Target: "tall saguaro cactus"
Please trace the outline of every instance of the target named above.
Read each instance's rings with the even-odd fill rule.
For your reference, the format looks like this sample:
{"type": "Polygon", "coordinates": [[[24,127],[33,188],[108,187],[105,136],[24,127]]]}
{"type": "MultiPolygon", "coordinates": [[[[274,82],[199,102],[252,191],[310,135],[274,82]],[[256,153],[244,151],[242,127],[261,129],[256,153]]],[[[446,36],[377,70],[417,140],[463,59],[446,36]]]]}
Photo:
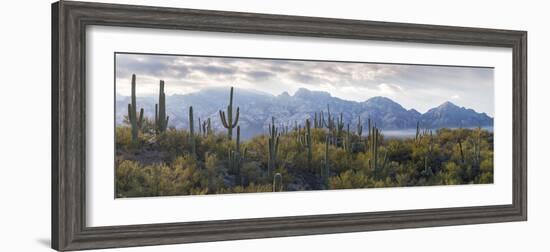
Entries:
{"type": "Polygon", "coordinates": [[[379,134],[379,130],[375,125],[372,129],[371,137],[370,142],[371,140],[371,145],[369,149],[371,154],[371,169],[375,170],[377,169],[378,159],[378,146],[379,134]]]}
{"type": "Polygon", "coordinates": [[[228,132],[228,138],[232,140],[232,134],[233,130],[237,125],[239,118],[239,107],[237,107],[235,117],[233,117],[233,87],[231,87],[230,90],[230,99],[229,104],[227,107],[227,115],[224,111],[220,110],[219,111],[220,118],[224,127],[227,128],[228,132]]]}
{"type": "Polygon", "coordinates": [[[160,81],[159,99],[159,103],[155,105],[155,122],[157,130],[157,133],[161,133],[165,131],[166,131],[168,125],[169,117],[170,116],[166,116],[166,99],[164,91],[164,86],[165,84],[163,80],[160,81]]]}
{"type": "Polygon", "coordinates": [[[372,119],[368,118],[367,123],[369,134],[368,136],[370,136],[370,134],[372,130],[371,120],[372,119]]]}
{"type": "Polygon", "coordinates": [[[132,141],[133,143],[137,143],[138,139],[138,132],[140,128],[141,130],[143,119],[144,113],[144,109],[142,108],[140,109],[139,118],[137,115],[136,108],[137,110],[136,93],[136,75],[134,74],[132,75],[131,84],[131,104],[128,104],[128,119],[130,123],[131,127],[132,141]]]}
{"type": "Polygon", "coordinates": [[[475,177],[479,174],[481,161],[482,161],[481,154],[481,136],[482,132],[480,127],[478,127],[475,131],[475,133],[473,141],[472,159],[473,163],[472,164],[472,172],[471,177],[475,177]]]}
{"type": "Polygon", "coordinates": [[[191,105],[189,108],[189,143],[191,147],[191,154],[194,156],[196,156],[196,144],[194,128],[194,123],[193,108],[191,105]]]}
{"type": "Polygon", "coordinates": [[[379,152],[380,131],[375,125],[372,127],[370,139],[370,149],[369,147],[371,159],[369,160],[369,164],[372,170],[376,173],[379,171],[384,169],[386,164],[387,158],[387,152],[384,153],[384,157],[380,163],[379,152]]]}
{"type": "Polygon", "coordinates": [[[340,113],[340,117],[336,119],[336,127],[338,136],[340,136],[340,135],[343,131],[345,125],[343,119],[343,113],[340,113]]]}
{"type": "Polygon", "coordinates": [[[415,142],[416,143],[418,143],[420,140],[420,124],[418,120],[416,126],[415,142]]]}
{"type": "Polygon", "coordinates": [[[317,116],[317,112],[314,113],[314,128],[323,128],[325,124],[324,116],[324,112],[322,111],[320,111],[319,114],[319,116],[317,116]]]}
{"type": "Polygon", "coordinates": [[[325,150],[320,173],[321,176],[322,186],[323,189],[328,189],[329,180],[330,172],[329,153],[329,141],[330,137],[327,133],[325,141],[325,150]]]}
{"type": "Polygon", "coordinates": [[[325,123],[324,119],[320,122],[322,123],[330,130],[328,131],[332,131],[334,128],[334,119],[331,114],[330,109],[330,107],[328,103],[327,106],[327,110],[328,118],[326,122],[325,123]]]}
{"type": "Polygon", "coordinates": [[[275,120],[273,116],[272,118],[272,122],[269,126],[269,130],[268,149],[268,176],[270,176],[275,169],[275,167],[277,159],[277,155],[279,143],[279,138],[278,131],[275,125],[275,120]]]}
{"type": "Polygon", "coordinates": [[[311,124],[308,118],[306,121],[306,128],[305,143],[307,150],[308,167],[311,167],[312,157],[312,145],[311,128],[311,124]]]}
{"type": "Polygon", "coordinates": [[[358,120],[358,122],[356,128],[357,128],[356,131],[357,134],[360,138],[362,135],[363,126],[361,121],[361,117],[359,115],[358,120]]]}
{"type": "Polygon", "coordinates": [[[197,135],[202,136],[203,136],[202,125],[201,119],[202,118],[198,117],[198,124],[199,134],[197,135]]]}
{"type": "Polygon", "coordinates": [[[351,125],[347,124],[347,129],[344,136],[342,145],[345,151],[349,153],[353,152],[352,151],[352,139],[350,131],[350,126],[351,125]]]}
{"type": "Polygon", "coordinates": [[[317,112],[314,112],[314,128],[318,128],[318,121],[317,112]]]}

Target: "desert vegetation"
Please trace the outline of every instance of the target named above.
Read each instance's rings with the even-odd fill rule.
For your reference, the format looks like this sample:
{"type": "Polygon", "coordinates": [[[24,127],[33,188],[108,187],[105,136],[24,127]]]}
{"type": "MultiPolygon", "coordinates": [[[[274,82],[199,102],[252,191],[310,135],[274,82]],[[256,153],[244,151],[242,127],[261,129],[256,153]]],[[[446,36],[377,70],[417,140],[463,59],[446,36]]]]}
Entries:
{"type": "Polygon", "coordinates": [[[282,124],[272,117],[265,134],[256,136],[246,141],[241,141],[241,129],[239,125],[240,110],[233,103],[235,89],[231,86],[227,108],[220,109],[218,118],[194,118],[194,107],[189,106],[189,127],[185,129],[169,128],[169,118],[166,114],[166,100],[163,81],[160,82],[158,102],[155,106],[155,118],[145,118],[142,107],[138,110],[136,102],[136,78],[132,75],[132,95],[124,125],[116,126],[116,197],[133,197],[287,191],[440,185],[493,183],[493,133],[486,130],[461,128],[453,129],[444,128],[435,130],[424,129],[417,123],[415,136],[411,138],[386,138],[382,130],[368,118],[353,125],[345,122],[341,113],[331,111],[328,103],[326,111],[313,112],[305,121],[282,124]],[[211,125],[213,120],[220,120],[227,131],[215,131],[211,125]]]}

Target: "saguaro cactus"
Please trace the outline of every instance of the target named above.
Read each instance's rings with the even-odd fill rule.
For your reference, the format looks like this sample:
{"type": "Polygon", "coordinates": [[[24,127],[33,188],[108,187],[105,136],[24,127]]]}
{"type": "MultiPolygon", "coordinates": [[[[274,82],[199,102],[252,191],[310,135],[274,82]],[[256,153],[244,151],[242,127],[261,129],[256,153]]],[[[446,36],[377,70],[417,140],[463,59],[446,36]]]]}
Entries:
{"type": "Polygon", "coordinates": [[[372,119],[368,118],[367,123],[369,134],[368,132],[369,135],[367,136],[370,136],[372,129],[371,120],[372,119]]]}
{"type": "Polygon", "coordinates": [[[164,86],[165,84],[163,80],[160,81],[159,99],[159,103],[155,105],[155,122],[157,130],[157,133],[160,133],[166,131],[168,125],[169,117],[170,116],[166,116],[166,99],[164,91],[164,86]]]}
{"type": "Polygon", "coordinates": [[[325,123],[324,119],[320,122],[326,126],[329,131],[332,131],[334,128],[334,121],[331,114],[330,109],[330,107],[328,103],[327,106],[327,110],[328,118],[326,122],[325,123]]]}
{"type": "Polygon", "coordinates": [[[361,121],[361,117],[359,116],[358,118],[358,122],[356,128],[356,132],[359,137],[363,136],[362,135],[363,126],[361,121]]]}
{"type": "Polygon", "coordinates": [[[231,87],[230,90],[230,99],[229,104],[227,107],[227,116],[224,111],[220,110],[219,111],[220,118],[224,127],[228,129],[228,134],[227,134],[229,139],[232,139],[232,135],[233,127],[234,129],[237,125],[239,118],[239,107],[237,107],[235,118],[233,118],[233,87],[231,87]]]}
{"type": "Polygon", "coordinates": [[[330,136],[326,134],[325,145],[325,151],[322,163],[320,174],[321,175],[322,187],[324,189],[328,189],[329,179],[330,174],[329,147],[329,142],[330,136]]]}
{"type": "Polygon", "coordinates": [[[273,182],[273,192],[282,192],[283,190],[283,184],[282,177],[281,173],[277,173],[274,175],[273,182]]]}
{"type": "Polygon", "coordinates": [[[386,163],[387,159],[386,152],[383,159],[381,163],[380,164],[379,153],[379,152],[380,130],[374,125],[372,128],[372,132],[370,140],[370,144],[369,151],[370,149],[371,159],[369,160],[369,164],[372,170],[376,172],[385,168],[386,163]]]}
{"type": "Polygon", "coordinates": [[[472,158],[473,163],[472,164],[472,172],[471,177],[475,177],[479,174],[481,161],[481,136],[482,132],[480,127],[478,127],[475,132],[475,139],[473,139],[473,143],[472,158]]]}
{"type": "Polygon", "coordinates": [[[314,128],[318,128],[318,123],[317,112],[314,112],[314,118],[313,120],[314,124],[314,128]]]}
{"type": "Polygon", "coordinates": [[[237,126],[237,130],[236,143],[236,148],[235,146],[236,151],[240,153],[240,126],[237,126]]]}
{"type": "Polygon", "coordinates": [[[336,119],[336,127],[338,136],[340,136],[340,134],[341,134],[343,130],[345,125],[343,119],[343,113],[340,113],[340,117],[336,119]]]}
{"type": "Polygon", "coordinates": [[[457,140],[459,148],[459,150],[461,158],[461,163],[462,165],[465,164],[464,152],[463,149],[462,145],[462,141],[460,137],[460,135],[457,140]]]}
{"type": "Polygon", "coordinates": [[[369,148],[371,155],[371,168],[372,170],[376,170],[378,162],[378,135],[379,137],[378,131],[378,127],[377,129],[375,125],[372,129],[371,137],[370,142],[370,148],[369,148]]]}
{"type": "Polygon", "coordinates": [[[209,118],[205,121],[201,123],[203,124],[199,126],[202,128],[202,133],[204,137],[208,136],[209,135],[212,133],[211,123],[211,119],[209,118]]]}
{"type": "Polygon", "coordinates": [[[272,122],[269,126],[269,130],[268,149],[268,175],[270,176],[274,170],[277,160],[277,155],[279,143],[279,138],[278,131],[275,125],[275,120],[273,116],[272,118],[272,122]]]}
{"type": "Polygon", "coordinates": [[[308,120],[307,118],[306,123],[305,143],[307,150],[307,155],[308,163],[308,167],[311,167],[312,157],[312,144],[311,129],[311,125],[309,119],[308,120]]]}
{"type": "Polygon", "coordinates": [[[424,158],[424,168],[421,172],[421,176],[422,175],[426,177],[431,177],[433,175],[433,171],[429,165],[428,164],[428,158],[426,155],[424,158]]]}
{"type": "Polygon", "coordinates": [[[419,121],[417,121],[416,130],[415,139],[415,141],[417,144],[420,139],[420,128],[419,121]]]}
{"type": "Polygon", "coordinates": [[[189,143],[191,147],[191,154],[194,156],[196,156],[196,142],[195,138],[194,125],[193,108],[191,105],[189,108],[189,143]]]}
{"type": "Polygon", "coordinates": [[[130,123],[131,127],[132,141],[133,143],[137,143],[138,139],[138,132],[140,128],[141,130],[143,120],[144,110],[143,108],[140,109],[139,118],[137,115],[136,108],[137,110],[136,93],[136,75],[134,74],[132,75],[131,84],[131,104],[128,104],[128,119],[130,123]]]}
{"type": "Polygon", "coordinates": [[[246,148],[245,148],[243,153],[241,153],[240,144],[240,126],[237,126],[236,146],[234,152],[233,150],[229,150],[229,168],[235,175],[235,177],[236,183],[242,185],[242,178],[240,172],[243,163],[246,155],[246,148]]]}
{"type": "Polygon", "coordinates": [[[347,129],[345,132],[345,134],[343,140],[343,144],[342,144],[345,151],[349,153],[352,152],[352,139],[350,131],[350,126],[351,125],[347,124],[347,129]]]}
{"type": "Polygon", "coordinates": [[[202,124],[201,119],[202,118],[198,117],[198,124],[199,134],[197,135],[202,136],[203,136],[202,124]]]}
{"type": "Polygon", "coordinates": [[[304,143],[305,142],[303,138],[302,133],[301,125],[299,125],[296,130],[295,132],[296,136],[296,140],[299,145],[302,146],[304,143]]]}
{"type": "Polygon", "coordinates": [[[321,111],[319,112],[319,116],[317,116],[317,112],[314,113],[314,128],[323,128],[325,123],[324,120],[324,113],[325,112],[321,111]]]}

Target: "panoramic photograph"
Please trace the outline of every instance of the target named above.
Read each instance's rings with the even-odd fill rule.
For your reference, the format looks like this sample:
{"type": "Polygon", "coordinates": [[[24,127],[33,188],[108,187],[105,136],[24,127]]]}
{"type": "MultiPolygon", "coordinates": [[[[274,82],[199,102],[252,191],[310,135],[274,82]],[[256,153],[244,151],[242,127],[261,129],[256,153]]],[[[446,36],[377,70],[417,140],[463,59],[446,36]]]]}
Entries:
{"type": "Polygon", "coordinates": [[[423,186],[442,186],[493,183],[494,67],[421,65],[408,64],[230,57],[131,53],[115,53],[115,167],[115,196],[119,198],[267,192],[281,192],[423,186]]]}

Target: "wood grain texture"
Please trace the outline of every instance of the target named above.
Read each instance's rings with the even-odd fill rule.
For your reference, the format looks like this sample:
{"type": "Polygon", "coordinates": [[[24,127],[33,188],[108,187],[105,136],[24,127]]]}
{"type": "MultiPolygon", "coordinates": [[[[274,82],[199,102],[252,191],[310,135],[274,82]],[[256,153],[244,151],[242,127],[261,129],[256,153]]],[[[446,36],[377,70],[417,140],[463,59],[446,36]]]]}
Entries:
{"type": "Polygon", "coordinates": [[[138,6],[61,1],[52,5],[52,248],[59,250],[72,250],[136,246],[288,236],[439,226],[516,221],[525,221],[527,217],[527,32],[519,31],[381,22],[320,18],[228,12],[138,6]],[[85,193],[86,135],[85,30],[87,25],[98,25],[181,30],[190,30],[350,39],[468,45],[513,48],[513,195],[513,203],[508,205],[377,212],[212,221],[104,227],[85,227],[85,193]]]}

